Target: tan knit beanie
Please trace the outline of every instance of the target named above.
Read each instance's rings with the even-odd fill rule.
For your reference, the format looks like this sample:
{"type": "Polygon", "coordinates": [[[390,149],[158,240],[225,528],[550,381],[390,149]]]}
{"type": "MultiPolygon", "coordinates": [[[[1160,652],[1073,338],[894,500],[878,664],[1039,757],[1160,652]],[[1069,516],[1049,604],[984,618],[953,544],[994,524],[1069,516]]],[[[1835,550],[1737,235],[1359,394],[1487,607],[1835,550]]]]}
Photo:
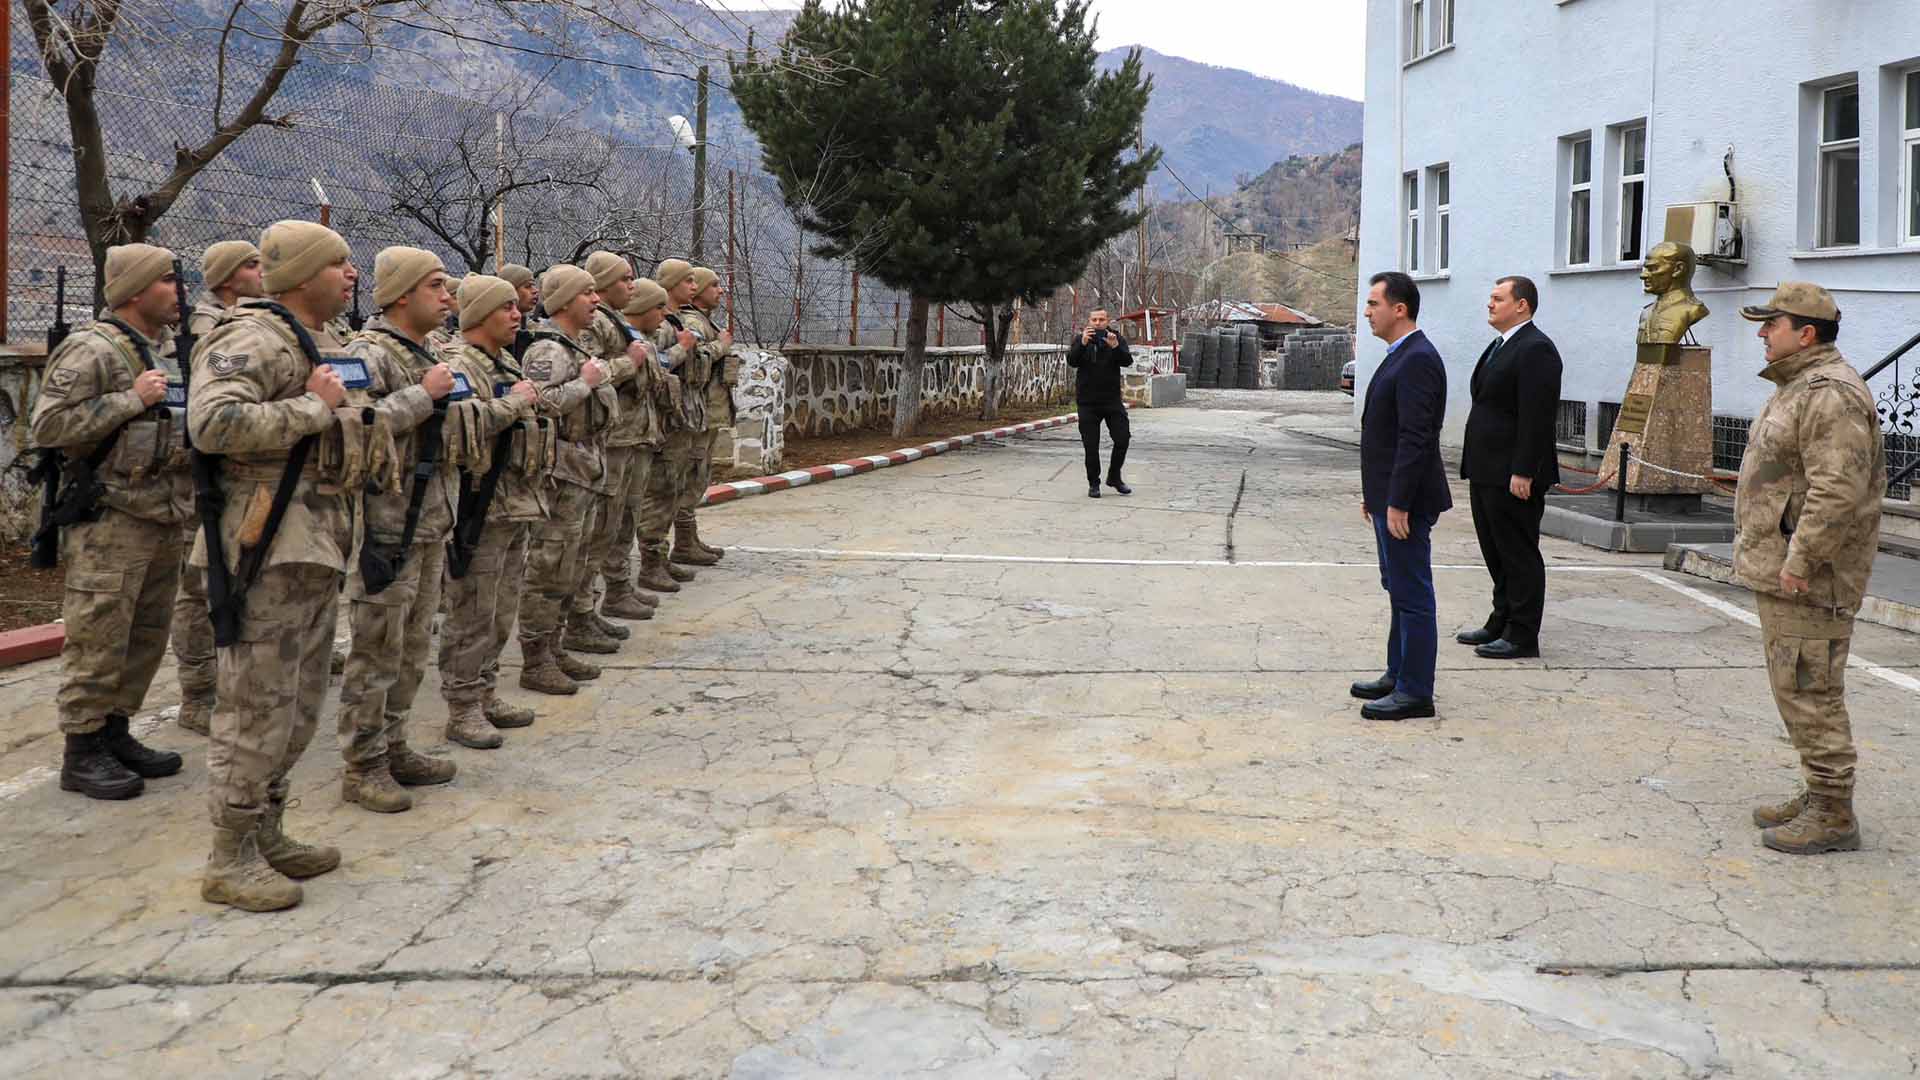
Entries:
{"type": "Polygon", "coordinates": [[[209,246],[204,252],[200,262],[204,286],[210,290],[225,284],[245,263],[260,256],[260,251],[253,243],[241,240],[219,242],[209,246]]]}
{"type": "Polygon", "coordinates": [[[543,305],[550,315],[563,309],[581,294],[593,288],[593,277],[585,270],[569,264],[556,264],[542,276],[540,287],[543,298],[543,305]]]}
{"type": "Polygon", "coordinates": [[[602,291],[633,271],[625,258],[615,253],[603,250],[595,252],[589,256],[585,264],[586,271],[592,276],[594,288],[602,291]]]}
{"type": "Polygon", "coordinates": [[[695,292],[696,296],[718,282],[718,275],[708,267],[697,267],[692,270],[691,275],[695,283],[695,292]]]}
{"type": "Polygon", "coordinates": [[[670,258],[661,263],[652,278],[663,288],[670,292],[694,272],[692,265],[683,259],[670,258]]]}
{"type": "Polygon", "coordinates": [[[426,250],[403,246],[390,246],[380,251],[375,258],[375,286],[372,301],[377,308],[384,309],[394,303],[435,272],[444,272],[444,264],[438,256],[426,250]]]}
{"type": "Polygon", "coordinates": [[[501,308],[516,301],[516,287],[503,278],[473,273],[463,280],[458,295],[459,327],[464,331],[480,324],[501,308]]]}
{"type": "Polygon", "coordinates": [[[143,243],[109,247],[105,267],[105,282],[104,297],[107,308],[117,308],[171,271],[173,255],[168,249],[143,243]]]}
{"type": "Polygon", "coordinates": [[[517,264],[506,264],[498,269],[497,276],[513,285],[516,289],[534,284],[535,276],[531,269],[523,265],[517,264]]]}
{"type": "Polygon", "coordinates": [[[283,220],[270,226],[264,231],[259,245],[263,262],[263,286],[268,294],[275,295],[290,291],[312,279],[328,266],[350,255],[348,246],[342,237],[331,229],[313,222],[297,220],[283,220]]]}
{"type": "Polygon", "coordinates": [[[657,307],[664,307],[668,301],[668,292],[651,278],[641,278],[636,281],[633,294],[622,310],[622,314],[634,316],[641,315],[657,307]]]}

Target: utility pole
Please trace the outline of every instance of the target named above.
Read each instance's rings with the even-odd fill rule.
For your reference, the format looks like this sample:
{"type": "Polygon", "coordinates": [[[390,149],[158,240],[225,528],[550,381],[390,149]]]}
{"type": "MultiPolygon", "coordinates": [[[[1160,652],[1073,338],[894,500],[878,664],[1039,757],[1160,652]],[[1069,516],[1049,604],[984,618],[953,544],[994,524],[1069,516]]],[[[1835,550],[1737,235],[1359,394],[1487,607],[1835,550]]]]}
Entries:
{"type": "Polygon", "coordinates": [[[728,329],[733,328],[735,319],[735,303],[734,298],[735,284],[735,171],[732,167],[728,171],[728,220],[726,266],[727,284],[727,303],[728,329]]]}
{"type": "Polygon", "coordinates": [[[707,133],[709,98],[709,68],[704,65],[698,69],[696,106],[693,187],[694,213],[690,247],[693,262],[697,265],[704,263],[704,249],[705,231],[704,221],[707,165],[707,133]]]}
{"type": "MultiPolygon", "coordinates": [[[[1137,288],[1139,307],[1142,311],[1147,307],[1146,280],[1148,249],[1146,186],[1143,184],[1137,193],[1138,209],[1141,216],[1138,227],[1137,288]]],[[[1139,156],[1144,157],[1144,127],[1136,133],[1136,151],[1139,156]]]]}
{"type": "Polygon", "coordinates": [[[504,111],[496,111],[496,150],[499,175],[500,191],[496,198],[494,211],[495,239],[495,274],[505,265],[506,229],[506,190],[508,173],[505,144],[506,118],[504,111]]]}

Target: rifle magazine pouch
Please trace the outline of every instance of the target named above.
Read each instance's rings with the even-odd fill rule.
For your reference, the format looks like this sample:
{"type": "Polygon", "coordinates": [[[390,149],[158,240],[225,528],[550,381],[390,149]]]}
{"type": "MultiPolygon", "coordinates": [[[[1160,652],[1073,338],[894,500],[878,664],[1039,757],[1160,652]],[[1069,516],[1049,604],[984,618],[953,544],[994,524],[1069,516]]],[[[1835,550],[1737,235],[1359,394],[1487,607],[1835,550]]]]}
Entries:
{"type": "Polygon", "coordinates": [[[404,491],[406,465],[401,456],[398,442],[387,414],[368,408],[365,413],[367,476],[368,484],[381,492],[392,493],[404,491]]]}
{"type": "Polygon", "coordinates": [[[127,424],[102,470],[107,475],[126,480],[130,486],[138,485],[159,472],[166,460],[161,422],[143,417],[127,424]]]}
{"type": "Polygon", "coordinates": [[[320,443],[320,474],[325,481],[347,491],[357,491],[367,476],[365,427],[362,408],[344,407],[333,410],[337,422],[322,435],[320,443]]]}
{"type": "Polygon", "coordinates": [[[479,402],[463,403],[462,414],[465,440],[469,463],[469,471],[477,475],[486,473],[492,469],[493,440],[487,437],[479,402]]]}

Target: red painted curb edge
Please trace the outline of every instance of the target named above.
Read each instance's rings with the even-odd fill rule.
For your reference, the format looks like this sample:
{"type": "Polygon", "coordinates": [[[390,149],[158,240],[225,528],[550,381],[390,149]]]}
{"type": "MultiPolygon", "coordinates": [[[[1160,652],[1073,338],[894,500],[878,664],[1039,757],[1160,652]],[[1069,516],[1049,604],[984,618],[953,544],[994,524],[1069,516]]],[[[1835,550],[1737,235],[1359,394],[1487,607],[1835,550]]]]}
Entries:
{"type": "Polygon", "coordinates": [[[63,649],[65,637],[63,624],[54,623],[28,627],[0,633],[0,667],[7,667],[57,656],[63,649]]]}
{"type": "Polygon", "coordinates": [[[777,491],[812,485],[906,463],[941,454],[981,442],[1053,428],[1076,422],[1079,414],[1073,413],[1021,424],[978,432],[876,455],[751,479],[712,485],[705,491],[701,505],[716,505],[777,491]]]}

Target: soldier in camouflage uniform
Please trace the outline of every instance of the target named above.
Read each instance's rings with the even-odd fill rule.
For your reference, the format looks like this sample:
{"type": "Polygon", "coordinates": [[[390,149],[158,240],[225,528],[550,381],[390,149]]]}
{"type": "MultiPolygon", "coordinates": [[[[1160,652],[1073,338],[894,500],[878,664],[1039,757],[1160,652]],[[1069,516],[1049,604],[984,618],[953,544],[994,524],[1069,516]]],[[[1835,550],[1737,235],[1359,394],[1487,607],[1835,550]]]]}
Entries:
{"type": "MultiPolygon", "coordinates": [[[[188,421],[196,450],[218,457],[217,472],[225,504],[217,527],[228,572],[237,570],[244,550],[266,543],[259,573],[246,593],[236,641],[217,650],[220,708],[214,713],[208,751],[213,847],[201,886],[204,900],[258,912],[297,905],[303,892],[294,880],[337,868],[338,849],[299,844],[283,832],[289,772],[315,733],[324,696],[339,584],[352,546],[359,477],[373,448],[357,421],[370,402],[367,377],[323,326],[348,305],[356,275],[344,240],[323,225],[282,220],[262,236],[263,286],[273,301],[244,301],[201,345],[194,357],[188,421]],[[308,438],[316,439],[273,538],[262,532],[295,446],[308,438]]],[[[191,556],[196,566],[209,565],[204,529],[191,556]]]]}
{"type": "Polygon", "coordinates": [[[1808,283],[1782,282],[1767,304],[1743,309],[1742,316],[1759,323],[1768,363],[1760,374],[1777,387],[1752,423],[1737,488],[1734,569],[1738,581],[1755,591],[1773,696],[1802,764],[1805,789],[1784,803],[1756,808],[1753,816],[1767,848],[1804,855],[1858,849],[1861,837],[1852,806],[1856,757],[1843,687],[1853,626],[1876,555],[1887,470],[1875,401],[1863,381],[1835,346],[1841,314],[1828,290],[1808,283]]]}
{"type": "Polygon", "coordinates": [[[663,441],[662,406],[669,404],[669,383],[653,356],[653,346],[630,329],[620,312],[634,296],[638,283],[625,257],[604,251],[594,253],[586,263],[602,301],[588,330],[589,350],[609,362],[623,357],[631,362],[632,376],[613,383],[620,407],[619,420],[609,437],[606,453],[608,495],[600,504],[594,533],[587,545],[588,566],[598,570],[605,582],[604,615],[595,612],[591,573],[581,595],[575,596],[566,647],[598,652],[613,652],[614,641],[628,637],[628,628],[608,622],[606,616],[632,620],[651,619],[658,598],[633,588],[629,508],[641,502],[659,444],[663,441]]]}
{"type": "Polygon", "coordinates": [[[618,402],[608,379],[632,375],[624,355],[615,363],[599,360],[582,344],[598,303],[591,275],[578,267],[562,264],[549,269],[540,282],[550,315],[549,327],[536,335],[525,356],[525,376],[540,389],[540,413],[553,420],[556,430],[553,482],[549,488],[548,517],[536,527],[529,548],[526,592],[522,601],[519,636],[523,657],[521,687],[549,694],[575,694],[578,681],[598,678],[600,669],[570,656],[562,647],[563,622],[576,595],[591,572],[583,556],[585,537],[592,527],[596,498],[604,481],[604,441],[618,419],[618,402]]]}
{"type": "Polygon", "coordinates": [[[531,343],[532,334],[544,320],[536,318],[540,300],[538,284],[534,274],[528,267],[518,264],[507,264],[499,268],[498,275],[515,289],[515,305],[522,319],[514,339],[507,348],[508,355],[517,365],[522,361],[526,347],[531,343]]]}
{"type": "MultiPolygon", "coordinates": [[[[204,570],[187,562],[200,521],[190,515],[184,525],[180,582],[172,618],[170,640],[175,654],[182,699],[177,722],[182,729],[206,736],[216,701],[217,674],[212,629],[208,616],[204,570]]],[[[189,313],[189,329],[197,340],[204,340],[240,300],[262,296],[260,252],[252,242],[237,240],[214,243],[204,251],[200,264],[206,290],[189,313]]]]}
{"type": "Polygon", "coordinates": [[[713,457],[723,433],[731,429],[734,419],[732,388],[738,376],[738,359],[732,355],[733,338],[730,330],[720,331],[712,319],[725,294],[716,273],[707,267],[695,267],[691,276],[694,297],[679,313],[680,319],[700,340],[706,360],[706,429],[695,434],[689,481],[683,489],[674,520],[674,539],[671,561],[675,564],[710,567],[724,556],[724,550],[701,542],[697,532],[696,511],[710,482],[713,457]]]}
{"type": "Polygon", "coordinates": [[[384,547],[401,559],[392,581],[378,592],[370,590],[361,563],[350,568],[347,583],[351,640],[338,712],[338,735],[344,762],[342,799],[378,813],[409,810],[413,797],[401,787],[447,783],[457,772],[453,762],[420,754],[407,745],[406,723],[425,668],[441,588],[445,541],[454,520],[453,489],[443,454],[427,476],[415,473],[427,439],[443,438],[426,423],[457,388],[451,369],[427,348],[427,334],[443,324],[449,303],[444,268],[438,256],[421,249],[393,245],[376,255],[373,300],[381,313],[347,344],[347,352],[365,362],[371,381],[368,391],[394,438],[398,471],[367,478],[363,501],[363,551],[384,547]],[[409,538],[405,524],[416,498],[415,525],[409,538]]]}
{"type": "MultiPolygon", "coordinates": [[[[505,352],[521,326],[513,285],[501,278],[471,274],[463,284],[459,300],[463,345],[445,358],[471,384],[476,402],[492,410],[507,403],[512,409],[504,457],[494,461],[490,446],[488,465],[499,473],[466,576],[446,579],[447,615],[442,627],[439,663],[443,696],[449,707],[449,737],[471,746],[475,740],[454,735],[486,724],[497,730],[530,726],[537,717],[532,709],[511,707],[497,697],[498,662],[519,613],[531,529],[545,520],[550,464],[543,436],[549,427],[532,417],[538,394],[505,352]]],[[[462,501],[476,497],[485,475],[468,469],[462,484],[462,501]]],[[[486,438],[494,438],[503,430],[488,426],[486,438]]]]}
{"type": "Polygon", "coordinates": [[[61,538],[67,563],[63,608],[66,631],[57,712],[66,739],[59,785],[95,799],[128,799],[141,794],[145,780],[179,772],[181,756],[144,747],[129,732],[129,718],[141,705],[165,651],[191,495],[182,430],[183,386],[156,353],[156,337],[179,320],[171,252],[147,244],[111,247],[105,264],[105,314],[68,337],[52,353],[30,418],[30,434],[35,445],[59,450],[69,465],[98,457],[93,476],[100,489],[94,517],[66,527],[61,538]]]}
{"type": "MultiPolygon", "coordinates": [[[[680,472],[670,464],[668,450],[677,437],[682,448],[688,443],[685,433],[692,426],[704,426],[704,413],[697,406],[689,421],[681,378],[694,351],[692,335],[663,328],[670,302],[667,291],[650,277],[637,281],[632,297],[622,310],[628,324],[653,347],[664,395],[655,403],[659,437],[653,446],[642,448],[646,459],[643,484],[632,493],[615,546],[631,567],[631,551],[638,538],[643,556],[640,584],[650,581],[677,586],[666,574],[665,537],[678,496],[686,457],[679,455],[680,472]],[[649,550],[657,551],[652,560],[645,557],[649,550]]],[[[656,606],[658,596],[636,588],[635,595],[656,606]]]]}
{"type": "Polygon", "coordinates": [[[685,327],[677,313],[682,305],[690,302],[694,292],[693,267],[682,259],[667,259],[658,266],[654,280],[667,294],[663,324],[654,331],[653,344],[677,382],[674,405],[665,417],[666,431],[635,525],[642,556],[637,585],[656,592],[678,593],[681,582],[693,580],[694,571],[671,563],[667,536],[686,487],[693,483],[695,440],[705,437],[706,411],[707,352],[700,348],[698,337],[685,327]]]}

